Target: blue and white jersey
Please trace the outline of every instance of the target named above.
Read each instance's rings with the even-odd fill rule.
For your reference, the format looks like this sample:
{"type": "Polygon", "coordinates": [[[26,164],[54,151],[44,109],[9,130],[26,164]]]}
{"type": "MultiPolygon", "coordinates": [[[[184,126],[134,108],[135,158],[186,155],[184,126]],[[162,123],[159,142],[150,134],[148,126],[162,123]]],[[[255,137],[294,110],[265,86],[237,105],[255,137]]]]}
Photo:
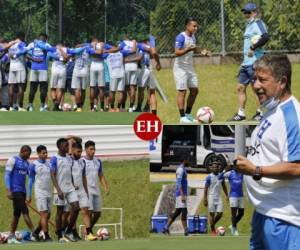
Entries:
{"type": "MultiPolygon", "coordinates": [[[[55,52],[48,52],[47,55],[47,60],[53,60],[52,66],[52,70],[55,69],[66,69],[66,63],[64,62],[64,58],[60,50],[61,49],[56,48],[55,52]]],[[[66,53],[67,53],[67,48],[62,48],[63,52],[66,53]]]]}
{"type": "Polygon", "coordinates": [[[92,63],[99,62],[103,62],[103,60],[107,58],[109,54],[107,53],[99,54],[95,54],[96,50],[104,49],[102,50],[106,51],[104,50],[109,50],[113,47],[112,46],[106,43],[98,43],[97,42],[95,50],[94,48],[89,49],[88,52],[91,56],[91,61],[92,63]]]}
{"type": "Polygon", "coordinates": [[[132,50],[134,47],[134,42],[130,40],[123,40],[119,45],[120,52],[122,53],[124,57],[126,57],[134,53],[136,52],[132,52],[132,50]]]}
{"type": "Polygon", "coordinates": [[[27,53],[28,53],[35,59],[39,59],[43,61],[39,62],[32,61],[31,65],[31,69],[34,70],[46,70],[48,69],[47,58],[47,52],[55,52],[56,50],[56,48],[51,46],[49,43],[41,41],[42,40],[35,40],[35,41],[29,44],[26,49],[27,49],[27,53]]]}
{"type": "Polygon", "coordinates": [[[242,65],[253,65],[256,60],[260,58],[264,55],[265,51],[263,48],[259,48],[255,49],[254,54],[252,57],[248,57],[248,52],[252,44],[251,39],[255,36],[260,36],[263,34],[267,33],[267,29],[266,26],[262,20],[258,19],[254,19],[247,23],[247,25],[244,34],[244,46],[243,51],[244,59],[242,65]]]}
{"type": "Polygon", "coordinates": [[[225,173],[224,174],[224,178],[227,178],[229,182],[230,186],[230,190],[229,197],[231,197],[238,198],[243,197],[243,175],[240,173],[234,170],[232,170],[225,173]]]}
{"type": "Polygon", "coordinates": [[[20,41],[10,47],[8,51],[10,56],[10,71],[16,71],[25,70],[25,60],[24,56],[26,53],[26,45],[24,42],[20,41]]]}
{"type": "Polygon", "coordinates": [[[75,189],[72,182],[72,173],[71,169],[73,166],[73,161],[72,159],[69,155],[63,156],[58,155],[51,157],[50,161],[51,171],[56,173],[56,177],[58,185],[63,193],[67,193],[75,190],[75,189]]]}
{"type": "Polygon", "coordinates": [[[89,194],[98,195],[100,195],[99,180],[99,178],[102,174],[103,176],[102,164],[101,160],[95,157],[91,160],[90,160],[86,158],[82,158],[83,163],[85,168],[87,181],[88,190],[89,194]]]}
{"type": "Polygon", "coordinates": [[[149,36],[149,40],[150,46],[151,48],[155,48],[156,46],[156,41],[154,36],[150,35],[149,36]]]}
{"type": "Polygon", "coordinates": [[[178,166],[176,170],[176,197],[182,196],[180,190],[182,189],[184,195],[187,196],[188,189],[187,172],[185,167],[182,164],[178,166]]]}
{"type": "Polygon", "coordinates": [[[12,192],[22,192],[26,194],[26,186],[25,188],[26,182],[26,175],[30,174],[29,173],[29,170],[30,164],[27,160],[23,160],[20,156],[14,156],[9,159],[6,164],[5,171],[6,171],[5,178],[6,188],[10,190],[12,192]]]}
{"type": "Polygon", "coordinates": [[[118,52],[116,53],[110,53],[106,60],[109,72],[109,75],[111,79],[123,78],[125,75],[123,59],[123,57],[122,53],[118,52]]]}
{"type": "MultiPolygon", "coordinates": [[[[271,166],[278,163],[300,161],[300,103],[292,96],[285,101],[279,104],[277,107],[265,114],[259,125],[254,130],[251,137],[251,145],[247,157],[255,166],[271,166]]],[[[264,177],[259,181],[255,181],[251,176],[244,176],[250,201],[253,203],[258,213],[286,221],[294,225],[300,226],[300,218],[299,214],[300,208],[300,178],[284,180],[264,177]]]]}
{"type": "Polygon", "coordinates": [[[139,54],[143,54],[143,60],[141,62],[142,66],[146,66],[148,67],[150,66],[150,62],[151,58],[150,59],[150,54],[147,50],[147,49],[149,50],[150,49],[150,45],[143,43],[139,43],[137,44],[138,52],[139,54]]]}
{"type": "Polygon", "coordinates": [[[73,159],[72,175],[73,179],[73,183],[76,188],[78,188],[79,191],[84,191],[83,180],[83,176],[86,176],[86,171],[85,164],[84,164],[82,159],[78,159],[78,160],[73,159]]]}
{"type": "Polygon", "coordinates": [[[222,183],[224,180],[224,175],[221,173],[217,174],[211,173],[206,177],[205,184],[206,187],[207,185],[208,189],[208,194],[209,196],[213,196],[215,200],[219,200],[217,199],[221,198],[221,191],[222,183]]]}
{"type": "Polygon", "coordinates": [[[43,161],[39,159],[33,162],[30,167],[29,175],[36,180],[34,182],[35,197],[41,197],[43,198],[52,196],[51,174],[50,167],[50,161],[48,160],[43,161]]]}
{"type": "MultiPolygon", "coordinates": [[[[177,36],[175,42],[175,48],[179,49],[183,49],[191,46],[192,45],[196,45],[196,39],[194,35],[190,36],[187,35],[186,32],[182,32],[178,35],[177,36]]],[[[193,51],[189,51],[189,52],[181,56],[175,58],[175,60],[174,64],[179,66],[186,67],[192,67],[193,63],[193,51]]]]}
{"type": "Polygon", "coordinates": [[[76,71],[80,71],[84,69],[88,70],[87,69],[89,64],[89,59],[90,57],[89,52],[91,49],[91,48],[90,44],[85,44],[85,46],[83,47],[67,49],[67,53],[73,56],[75,56],[75,60],[74,71],[76,74],[76,71]]]}

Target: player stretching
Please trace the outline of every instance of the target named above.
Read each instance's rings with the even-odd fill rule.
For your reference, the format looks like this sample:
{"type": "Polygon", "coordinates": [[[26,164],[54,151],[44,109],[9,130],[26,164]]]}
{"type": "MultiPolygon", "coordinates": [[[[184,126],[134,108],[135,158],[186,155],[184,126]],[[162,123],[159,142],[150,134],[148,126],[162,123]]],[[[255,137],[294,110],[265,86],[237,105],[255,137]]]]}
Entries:
{"type": "Polygon", "coordinates": [[[89,203],[87,183],[86,172],[86,168],[84,165],[83,160],[79,159],[81,158],[82,150],[82,144],[75,141],[72,145],[72,152],[73,164],[72,171],[73,183],[78,196],[79,204],[79,206],[82,212],[83,217],[83,221],[86,227],[86,240],[91,241],[98,239],[91,233],[91,224],[89,214],[89,203]]]}
{"type": "Polygon", "coordinates": [[[227,178],[229,182],[230,186],[229,201],[230,201],[231,213],[232,217],[231,218],[232,224],[230,227],[231,230],[231,234],[236,236],[240,235],[237,229],[237,223],[240,221],[244,214],[243,190],[243,175],[235,170],[230,170],[232,171],[229,171],[224,174],[224,178],[227,178]]]}
{"type": "Polygon", "coordinates": [[[72,182],[72,170],[73,162],[72,158],[68,154],[68,140],[64,138],[58,139],[56,144],[58,149],[58,154],[52,157],[50,161],[51,169],[51,176],[53,184],[57,191],[57,194],[54,195],[54,203],[57,207],[56,220],[56,233],[60,242],[63,242],[67,240],[73,241],[77,241],[74,236],[72,232],[73,227],[76,221],[78,215],[79,209],[78,197],[72,182]],[[69,222],[64,233],[62,230],[62,217],[66,203],[67,202],[70,206],[70,213],[69,222]]]}
{"type": "Polygon", "coordinates": [[[101,209],[102,205],[101,194],[99,187],[98,180],[100,180],[100,182],[103,186],[106,194],[109,195],[109,190],[108,185],[106,179],[103,174],[102,166],[102,162],[94,156],[95,154],[95,143],[92,141],[87,141],[85,144],[86,157],[82,158],[84,165],[86,169],[86,174],[88,187],[89,199],[90,205],[89,205],[91,224],[91,233],[93,227],[101,216],[101,209]]]}
{"type": "Polygon", "coordinates": [[[26,187],[25,189],[26,181],[26,177],[29,173],[30,164],[28,161],[31,153],[31,149],[29,145],[25,145],[21,147],[21,148],[18,156],[14,156],[9,159],[6,164],[5,171],[5,182],[7,193],[8,199],[12,200],[13,206],[13,218],[11,223],[10,234],[8,238],[8,243],[21,243],[16,239],[15,234],[18,224],[21,213],[23,214],[23,217],[26,224],[31,231],[31,240],[35,241],[39,238],[34,232],[34,228],[31,220],[29,214],[28,208],[25,201],[26,197],[26,187]]]}
{"type": "MultiPolygon", "coordinates": [[[[253,63],[258,59],[264,55],[264,49],[261,47],[266,44],[269,39],[269,36],[267,32],[266,26],[262,20],[257,18],[257,6],[253,3],[248,3],[242,10],[244,15],[247,20],[247,24],[246,29],[244,35],[244,48],[243,52],[244,56],[244,59],[240,68],[239,75],[239,85],[238,83],[237,88],[239,103],[239,107],[238,112],[229,120],[234,121],[241,121],[246,119],[245,111],[245,107],[247,99],[246,93],[246,89],[249,83],[253,89],[254,79],[253,81],[254,74],[253,63]],[[260,38],[256,41],[252,40],[256,37],[260,38]]],[[[256,114],[251,118],[254,120],[260,120],[262,117],[262,113],[258,99],[255,94],[255,97],[257,108],[256,114]]]]}
{"type": "Polygon", "coordinates": [[[178,92],[177,99],[177,103],[180,115],[180,123],[190,123],[194,121],[194,120],[191,114],[192,108],[197,96],[198,92],[198,80],[193,68],[193,53],[196,46],[196,39],[194,35],[198,29],[198,25],[196,20],[192,18],[188,18],[185,22],[185,31],[180,33],[176,38],[175,45],[175,53],[176,57],[173,68],[174,79],[176,84],[176,88],[178,92]],[[185,110],[185,102],[187,91],[188,88],[190,90],[185,110]]]}
{"type": "Polygon", "coordinates": [[[176,198],[175,211],[171,216],[168,221],[168,222],[163,231],[163,233],[168,234],[170,234],[169,229],[172,224],[179,215],[181,214],[181,219],[182,225],[184,229],[184,235],[186,236],[188,235],[187,222],[187,194],[188,190],[187,173],[186,168],[189,164],[189,163],[186,157],[182,157],[181,164],[177,167],[176,174],[176,198]]]}
{"type": "Polygon", "coordinates": [[[38,235],[42,229],[44,236],[43,240],[46,242],[51,242],[52,240],[49,235],[48,226],[48,221],[50,217],[51,209],[52,187],[51,182],[50,163],[47,159],[48,154],[47,153],[47,148],[43,145],[39,145],[36,150],[38,155],[38,159],[34,161],[30,168],[30,172],[29,191],[27,197],[28,202],[31,203],[32,191],[32,187],[34,183],[36,207],[40,215],[40,219],[38,227],[35,230],[35,234],[38,235]]]}
{"type": "Polygon", "coordinates": [[[227,202],[228,200],[228,194],[226,186],[224,181],[224,177],[222,173],[220,173],[220,166],[218,162],[213,162],[211,168],[212,173],[209,174],[206,178],[204,193],[204,206],[208,206],[209,216],[210,225],[212,234],[216,235],[215,225],[221,218],[223,214],[223,202],[221,196],[221,185],[222,187],[226,197],[227,202]]]}

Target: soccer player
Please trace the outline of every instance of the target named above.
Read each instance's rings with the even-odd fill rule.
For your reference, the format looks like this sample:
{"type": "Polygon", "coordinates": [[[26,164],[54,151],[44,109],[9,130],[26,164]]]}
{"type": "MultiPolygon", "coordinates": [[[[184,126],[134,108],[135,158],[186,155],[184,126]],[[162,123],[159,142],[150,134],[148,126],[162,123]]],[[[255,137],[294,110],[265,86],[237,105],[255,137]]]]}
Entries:
{"type": "Polygon", "coordinates": [[[176,38],[175,45],[175,54],[176,56],[173,68],[173,73],[177,91],[178,91],[177,98],[177,103],[180,115],[180,123],[188,123],[195,122],[191,114],[192,108],[198,94],[198,80],[193,68],[193,53],[196,46],[196,39],[194,35],[198,29],[198,25],[197,21],[193,18],[188,18],[185,22],[185,31],[180,33],[176,38]],[[185,108],[185,102],[187,91],[188,88],[190,92],[187,100],[186,109],[185,108]]]}
{"type": "Polygon", "coordinates": [[[26,45],[24,41],[25,35],[22,31],[16,35],[15,44],[9,48],[10,65],[8,82],[9,86],[9,99],[10,111],[15,111],[19,110],[22,111],[24,110],[22,105],[24,93],[24,88],[26,76],[25,61],[26,45]],[[19,106],[14,101],[15,89],[17,89],[19,106]]]}
{"type": "Polygon", "coordinates": [[[110,112],[119,112],[124,101],[125,89],[125,73],[123,60],[123,56],[121,52],[116,52],[114,53],[109,53],[109,54],[106,60],[107,60],[108,70],[109,68],[110,82],[109,88],[110,90],[110,96],[109,100],[110,106],[110,112]],[[115,108],[115,96],[117,91],[118,93],[118,101],[117,108],[115,108]]]}
{"type": "Polygon", "coordinates": [[[232,235],[236,236],[240,235],[237,229],[237,225],[238,223],[244,215],[244,211],[243,190],[243,175],[235,170],[231,170],[224,173],[224,178],[226,179],[227,178],[229,182],[230,186],[229,200],[231,209],[231,221],[232,223],[230,227],[232,235]]]}
{"type": "Polygon", "coordinates": [[[63,93],[63,95],[61,99],[60,107],[58,108],[62,109],[64,103],[65,97],[65,93],[69,92],[71,97],[71,100],[72,104],[71,104],[73,108],[76,108],[75,95],[74,89],[72,89],[71,85],[72,81],[72,77],[75,64],[75,61],[73,57],[69,57],[67,62],[66,63],[66,80],[65,89],[63,93]]]}
{"type": "Polygon", "coordinates": [[[91,233],[91,223],[89,213],[89,200],[88,196],[89,196],[87,185],[86,170],[86,168],[81,158],[82,150],[82,144],[75,141],[72,145],[72,151],[73,165],[72,170],[73,184],[77,193],[79,202],[79,206],[81,210],[83,218],[83,221],[86,227],[86,240],[91,241],[98,239],[91,233]]]}
{"type": "Polygon", "coordinates": [[[210,226],[211,228],[212,235],[216,235],[216,232],[215,227],[217,223],[221,218],[223,214],[223,203],[221,195],[221,188],[222,186],[227,202],[228,200],[228,194],[226,186],[224,181],[224,177],[222,173],[220,173],[220,166],[219,162],[213,162],[211,168],[212,173],[211,173],[206,177],[204,193],[204,206],[208,206],[210,226]]]}
{"type": "Polygon", "coordinates": [[[133,61],[129,60],[129,55],[133,55],[136,54],[137,50],[137,44],[136,40],[130,40],[128,35],[125,35],[124,40],[119,44],[119,48],[125,59],[125,91],[126,91],[123,106],[122,108],[125,108],[125,104],[127,97],[127,92],[129,93],[130,101],[129,112],[133,112],[135,108],[134,106],[136,94],[137,74],[137,68],[138,62],[133,60],[133,61]],[[127,61],[126,59],[127,57],[128,59],[127,61]]]}
{"type": "Polygon", "coordinates": [[[237,157],[236,167],[239,172],[243,173],[248,192],[248,196],[255,209],[252,220],[252,226],[250,242],[250,250],[256,250],[260,249],[269,250],[294,249],[300,249],[300,216],[299,218],[300,204],[299,200],[300,194],[300,105],[298,100],[292,95],[291,88],[292,70],[290,61],[286,55],[265,55],[254,63],[255,75],[254,88],[260,102],[262,108],[266,111],[260,123],[253,132],[251,138],[251,144],[247,158],[240,156],[237,157]]]}
{"type": "Polygon", "coordinates": [[[50,158],[51,172],[51,176],[53,184],[57,192],[54,196],[54,203],[57,207],[56,220],[56,233],[60,242],[68,241],[77,241],[74,236],[72,232],[76,219],[78,215],[79,209],[78,197],[72,182],[72,167],[74,163],[72,159],[68,154],[68,140],[64,138],[57,139],[58,154],[50,158]],[[62,217],[64,210],[65,205],[70,205],[70,216],[67,227],[63,233],[62,229],[62,217]]]}
{"type": "MultiPolygon", "coordinates": [[[[260,58],[264,55],[264,50],[262,47],[266,44],[269,39],[266,26],[262,20],[257,17],[257,9],[256,4],[252,3],[247,3],[242,10],[244,15],[247,20],[247,25],[244,34],[244,47],[243,51],[244,57],[243,61],[240,67],[239,76],[239,83],[237,87],[239,106],[238,112],[229,120],[234,121],[241,121],[246,119],[245,111],[245,107],[247,99],[246,90],[249,83],[253,87],[253,78],[254,74],[253,65],[256,60],[260,58]],[[259,38],[258,40],[253,42],[253,39],[258,36],[259,38]]],[[[260,120],[262,117],[262,113],[258,99],[255,96],[256,100],[257,108],[256,114],[251,118],[254,120],[260,120]]]]}
{"type": "Polygon", "coordinates": [[[9,65],[9,58],[7,54],[5,54],[0,60],[0,67],[2,79],[2,84],[0,88],[0,111],[7,111],[9,108],[8,86],[9,65]]]}
{"type": "Polygon", "coordinates": [[[33,111],[33,103],[37,89],[40,85],[40,103],[41,101],[40,111],[48,111],[48,106],[46,102],[47,95],[48,91],[48,69],[47,56],[47,52],[55,52],[56,48],[51,46],[47,41],[48,37],[46,33],[41,33],[38,39],[28,45],[26,49],[28,54],[34,59],[38,59],[38,61],[32,61],[31,65],[30,78],[30,90],[29,95],[28,106],[27,111],[33,111]]]}
{"type": "Polygon", "coordinates": [[[63,42],[59,42],[56,46],[56,51],[54,52],[48,52],[47,57],[48,59],[52,59],[53,60],[51,72],[51,81],[50,79],[51,94],[52,100],[54,104],[53,111],[61,111],[63,110],[59,108],[64,91],[66,82],[66,63],[68,59],[67,50],[68,49],[64,46],[63,42]]]}
{"type": "Polygon", "coordinates": [[[89,199],[90,204],[89,207],[90,213],[91,229],[91,233],[93,227],[101,216],[101,210],[102,204],[101,193],[99,187],[99,180],[104,189],[106,194],[109,195],[109,189],[108,184],[105,177],[103,173],[102,165],[102,161],[95,157],[95,142],[91,141],[87,141],[85,144],[85,148],[86,156],[82,158],[84,165],[86,169],[86,175],[88,187],[89,199]]]}
{"type": "Polygon", "coordinates": [[[5,182],[7,194],[8,199],[12,200],[13,210],[13,218],[11,223],[10,234],[8,239],[8,243],[20,243],[15,236],[15,231],[16,231],[21,213],[23,214],[23,217],[26,224],[31,231],[31,240],[35,241],[38,239],[38,235],[35,234],[34,229],[29,213],[28,208],[26,204],[26,177],[29,173],[29,168],[30,164],[28,160],[31,154],[31,148],[27,145],[23,145],[20,150],[19,155],[11,157],[6,163],[5,172],[5,182]]]}
{"type": "Polygon", "coordinates": [[[43,240],[46,242],[51,242],[52,240],[49,235],[48,226],[48,221],[50,217],[51,211],[52,187],[51,182],[50,163],[47,159],[48,154],[46,146],[42,145],[39,145],[36,150],[38,155],[38,159],[34,161],[30,167],[29,174],[31,178],[29,180],[29,191],[27,195],[27,200],[30,204],[32,195],[32,187],[34,183],[36,207],[40,214],[40,218],[39,225],[35,230],[35,234],[38,235],[42,229],[44,236],[43,240]]]}
{"type": "Polygon", "coordinates": [[[182,157],[181,162],[181,164],[177,167],[176,172],[176,199],[175,210],[168,220],[168,222],[164,228],[163,233],[168,234],[170,234],[169,229],[172,224],[179,215],[181,214],[181,219],[182,225],[184,229],[184,235],[186,236],[188,235],[187,222],[187,212],[188,214],[187,207],[188,186],[187,173],[186,168],[189,164],[188,160],[186,157],[182,157]]]}

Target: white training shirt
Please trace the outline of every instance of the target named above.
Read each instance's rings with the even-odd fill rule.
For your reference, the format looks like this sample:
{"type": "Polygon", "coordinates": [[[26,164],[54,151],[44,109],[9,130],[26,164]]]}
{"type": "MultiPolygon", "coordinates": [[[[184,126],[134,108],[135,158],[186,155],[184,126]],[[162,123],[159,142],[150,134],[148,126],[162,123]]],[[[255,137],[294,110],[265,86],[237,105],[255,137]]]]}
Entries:
{"type": "Polygon", "coordinates": [[[205,186],[209,187],[208,188],[208,196],[210,196],[214,197],[214,200],[218,200],[220,199],[222,183],[224,180],[224,175],[221,173],[220,173],[216,175],[213,173],[211,173],[206,177],[205,186]]]}
{"type": "Polygon", "coordinates": [[[36,160],[32,163],[32,167],[31,171],[34,171],[35,177],[35,181],[34,185],[35,195],[37,197],[41,197],[43,198],[52,196],[52,187],[50,167],[50,163],[48,159],[44,162],[38,161],[40,160],[36,160]]]}
{"type": "MultiPolygon", "coordinates": [[[[66,62],[65,64],[63,56],[58,48],[57,50],[56,48],[56,53],[59,58],[59,60],[53,60],[52,67],[52,71],[59,70],[65,70],[66,68],[66,62]]],[[[67,54],[67,48],[63,47],[65,48],[62,48],[63,52],[67,54]]]]}
{"type": "MultiPolygon", "coordinates": [[[[190,36],[187,35],[186,32],[182,32],[176,37],[175,44],[175,48],[179,49],[183,49],[191,46],[192,45],[196,45],[196,39],[194,35],[190,36]]],[[[174,66],[185,67],[189,68],[193,67],[193,51],[189,51],[189,52],[181,56],[176,57],[175,59],[174,66]]]]}
{"type": "Polygon", "coordinates": [[[17,53],[24,50],[25,48],[25,43],[21,41],[19,42],[18,42],[9,48],[10,60],[10,71],[18,71],[25,70],[25,59],[23,55],[16,57],[15,57],[17,53]]]}
{"type": "Polygon", "coordinates": [[[82,159],[77,160],[73,159],[72,174],[74,186],[77,187],[79,191],[85,191],[83,185],[83,181],[82,179],[85,174],[85,169],[84,164],[82,160],[82,159]]]}
{"type": "Polygon", "coordinates": [[[119,52],[115,53],[110,53],[107,58],[107,63],[109,71],[110,78],[114,79],[119,78],[123,78],[124,76],[124,72],[123,55],[119,52]]]}
{"type": "Polygon", "coordinates": [[[102,164],[100,160],[95,157],[91,160],[89,160],[85,158],[82,158],[86,170],[86,174],[88,189],[89,194],[96,195],[100,196],[99,179],[99,177],[102,173],[102,164]]]}
{"type": "MultiPolygon", "coordinates": [[[[300,160],[300,104],[294,97],[290,97],[289,99],[280,104],[274,109],[265,114],[261,122],[252,133],[250,150],[247,157],[255,166],[270,166],[282,162],[292,162],[300,160]]],[[[250,201],[253,203],[257,212],[267,216],[283,220],[297,226],[300,226],[300,178],[295,179],[281,180],[263,177],[260,181],[253,180],[252,176],[245,176],[245,180],[250,201]]]]}

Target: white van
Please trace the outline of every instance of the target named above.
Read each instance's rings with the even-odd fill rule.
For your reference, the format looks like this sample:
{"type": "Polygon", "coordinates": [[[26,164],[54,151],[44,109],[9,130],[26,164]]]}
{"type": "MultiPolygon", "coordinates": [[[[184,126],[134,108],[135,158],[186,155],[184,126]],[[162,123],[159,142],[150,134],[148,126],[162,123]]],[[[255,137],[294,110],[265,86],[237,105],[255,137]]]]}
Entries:
{"type": "Polygon", "coordinates": [[[166,166],[177,165],[180,163],[180,159],[182,155],[188,155],[191,166],[192,167],[208,168],[211,164],[212,161],[217,160],[226,165],[223,154],[226,154],[229,158],[231,162],[234,160],[235,154],[235,146],[234,125],[164,125],[161,134],[155,141],[151,141],[150,146],[150,171],[160,171],[161,168],[166,166]]]}

